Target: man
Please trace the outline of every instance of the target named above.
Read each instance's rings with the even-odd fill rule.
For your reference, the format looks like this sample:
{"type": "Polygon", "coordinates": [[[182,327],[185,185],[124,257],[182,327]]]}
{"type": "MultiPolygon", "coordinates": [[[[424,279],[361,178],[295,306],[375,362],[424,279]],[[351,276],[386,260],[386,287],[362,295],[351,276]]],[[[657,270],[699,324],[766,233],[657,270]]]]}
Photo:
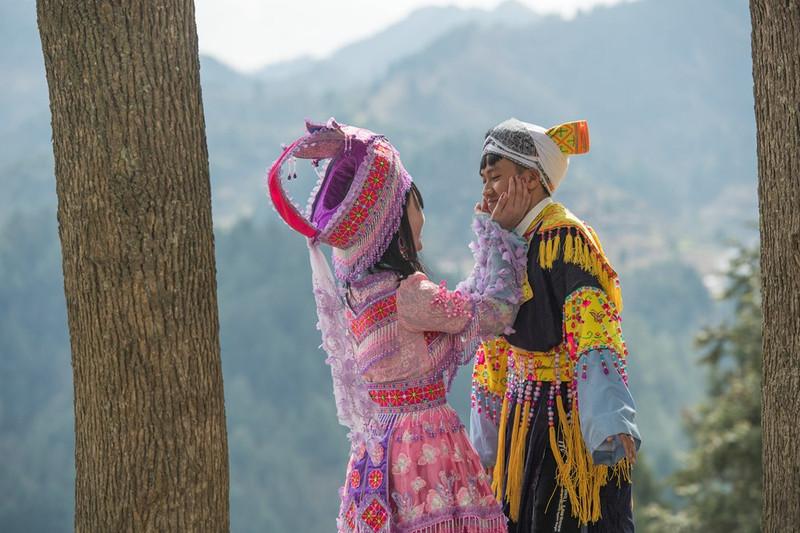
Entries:
{"type": "Polygon", "coordinates": [[[583,120],[547,129],[511,118],[492,129],[486,134],[480,172],[483,183],[483,209],[491,210],[513,176],[522,176],[532,196],[530,210],[515,231],[530,242],[525,300],[513,326],[514,332],[483,344],[477,353],[473,376],[471,438],[485,465],[492,471],[495,496],[503,503],[511,532],[633,532],[630,473],[641,441],[634,419],[635,406],[627,385],[626,364],[627,352],[621,330],[622,297],[617,275],[605,255],[595,232],[552,198],[566,174],[570,156],[589,151],[588,125],[583,120]]]}

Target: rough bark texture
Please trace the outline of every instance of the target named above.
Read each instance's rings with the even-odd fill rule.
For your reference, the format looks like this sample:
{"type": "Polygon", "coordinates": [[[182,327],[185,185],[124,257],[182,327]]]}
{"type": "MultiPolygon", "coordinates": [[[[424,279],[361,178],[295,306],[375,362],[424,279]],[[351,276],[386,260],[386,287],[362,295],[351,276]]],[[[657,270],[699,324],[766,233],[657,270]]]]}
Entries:
{"type": "Polygon", "coordinates": [[[764,313],[763,346],[764,362],[762,415],[764,491],[762,524],[764,532],[795,531],[800,527],[800,369],[800,3],[796,0],[751,0],[753,63],[756,120],[758,132],[759,196],[763,309],[764,313]]]}
{"type": "Polygon", "coordinates": [[[76,449],[76,503],[75,526],[76,532],[227,531],[229,526],[227,444],[219,341],[209,177],[193,2],[189,0],[38,0],[37,9],[50,95],[60,235],[74,377],[76,449]]]}

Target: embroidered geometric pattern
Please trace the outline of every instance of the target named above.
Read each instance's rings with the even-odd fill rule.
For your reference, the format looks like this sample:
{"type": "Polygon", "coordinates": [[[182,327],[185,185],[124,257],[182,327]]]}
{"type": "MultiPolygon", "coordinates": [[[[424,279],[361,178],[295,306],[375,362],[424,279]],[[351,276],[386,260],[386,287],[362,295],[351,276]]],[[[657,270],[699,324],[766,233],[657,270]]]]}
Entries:
{"type": "Polygon", "coordinates": [[[512,119],[504,122],[487,132],[486,138],[490,137],[497,140],[510,149],[518,153],[529,156],[536,156],[538,155],[533,138],[523,123],[512,119]]]}
{"type": "Polygon", "coordinates": [[[350,322],[350,328],[359,343],[362,340],[366,332],[373,327],[388,319],[393,319],[397,311],[396,302],[396,295],[392,294],[370,306],[361,314],[350,322]]]}
{"type": "Polygon", "coordinates": [[[379,488],[383,481],[383,472],[379,470],[375,469],[370,472],[368,476],[368,483],[371,489],[375,489],[379,488]]]}
{"type": "MultiPolygon", "coordinates": [[[[384,187],[390,166],[390,160],[384,155],[377,155],[374,160],[368,174],[367,179],[359,195],[348,213],[343,216],[340,223],[334,228],[328,240],[333,246],[345,248],[351,245],[353,240],[358,234],[371,209],[376,203],[384,187]]],[[[375,149],[380,153],[384,154],[388,151],[379,143],[375,149]]]]}
{"type": "Polygon", "coordinates": [[[356,517],[356,506],[355,502],[351,502],[345,514],[345,522],[350,529],[350,530],[354,530],[356,525],[355,523],[356,517]]]}
{"type": "Polygon", "coordinates": [[[369,390],[369,395],[374,402],[382,407],[394,407],[411,406],[430,407],[430,404],[443,403],[446,395],[446,389],[444,381],[440,380],[430,384],[417,386],[405,386],[401,385],[394,388],[385,387],[377,388],[373,388],[369,390]]]}
{"type": "Polygon", "coordinates": [[[350,191],[320,238],[333,245],[333,265],[336,276],[343,281],[352,281],[378,261],[388,246],[401,221],[406,194],[412,183],[411,177],[404,169],[396,151],[385,139],[375,138],[369,145],[366,157],[356,171],[350,191]]]}
{"type": "Polygon", "coordinates": [[[369,506],[364,511],[361,516],[362,520],[375,532],[377,532],[385,525],[388,518],[388,514],[385,508],[377,499],[373,499],[369,506]]]}
{"type": "Polygon", "coordinates": [[[556,144],[563,153],[569,155],[575,155],[589,152],[589,142],[588,123],[584,120],[562,124],[548,129],[546,133],[556,144]]]}

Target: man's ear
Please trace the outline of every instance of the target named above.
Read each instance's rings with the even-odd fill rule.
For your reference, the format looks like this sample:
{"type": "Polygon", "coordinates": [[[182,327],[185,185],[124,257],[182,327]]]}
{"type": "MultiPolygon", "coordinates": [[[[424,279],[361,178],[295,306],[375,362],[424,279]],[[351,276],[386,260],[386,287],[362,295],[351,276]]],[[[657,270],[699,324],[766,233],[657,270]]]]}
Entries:
{"type": "Polygon", "coordinates": [[[541,181],[539,171],[534,169],[527,169],[526,176],[527,178],[526,182],[528,190],[531,192],[535,191],[537,188],[541,186],[541,181]]]}

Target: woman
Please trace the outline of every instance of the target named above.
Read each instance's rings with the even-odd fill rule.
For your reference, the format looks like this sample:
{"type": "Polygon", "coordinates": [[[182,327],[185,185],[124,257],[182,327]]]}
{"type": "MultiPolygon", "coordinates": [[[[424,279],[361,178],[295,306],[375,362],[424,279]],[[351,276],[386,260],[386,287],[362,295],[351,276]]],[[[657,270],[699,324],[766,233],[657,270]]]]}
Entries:
{"type": "Polygon", "coordinates": [[[351,448],[337,528],[343,532],[459,532],[490,533],[506,531],[506,521],[492,493],[488,479],[458,417],[444,398],[458,366],[469,361],[482,338],[502,333],[512,323],[521,297],[520,287],[526,266],[526,242],[509,231],[521,221],[529,201],[525,188],[512,186],[490,215],[479,212],[473,225],[477,236],[473,246],[476,264],[471,276],[453,292],[428,280],[418,259],[424,222],[422,198],[393,148],[384,137],[363,129],[340,125],[331,119],[326,125],[307,124],[308,133],[292,143],[274,163],[269,174],[269,191],[277,211],[291,227],[308,237],[320,328],[331,367],[339,420],[350,429],[351,448]],[[281,187],[285,167],[290,178],[297,158],[329,162],[303,216],[281,187]],[[331,244],[336,282],[318,245],[331,244]]]}

